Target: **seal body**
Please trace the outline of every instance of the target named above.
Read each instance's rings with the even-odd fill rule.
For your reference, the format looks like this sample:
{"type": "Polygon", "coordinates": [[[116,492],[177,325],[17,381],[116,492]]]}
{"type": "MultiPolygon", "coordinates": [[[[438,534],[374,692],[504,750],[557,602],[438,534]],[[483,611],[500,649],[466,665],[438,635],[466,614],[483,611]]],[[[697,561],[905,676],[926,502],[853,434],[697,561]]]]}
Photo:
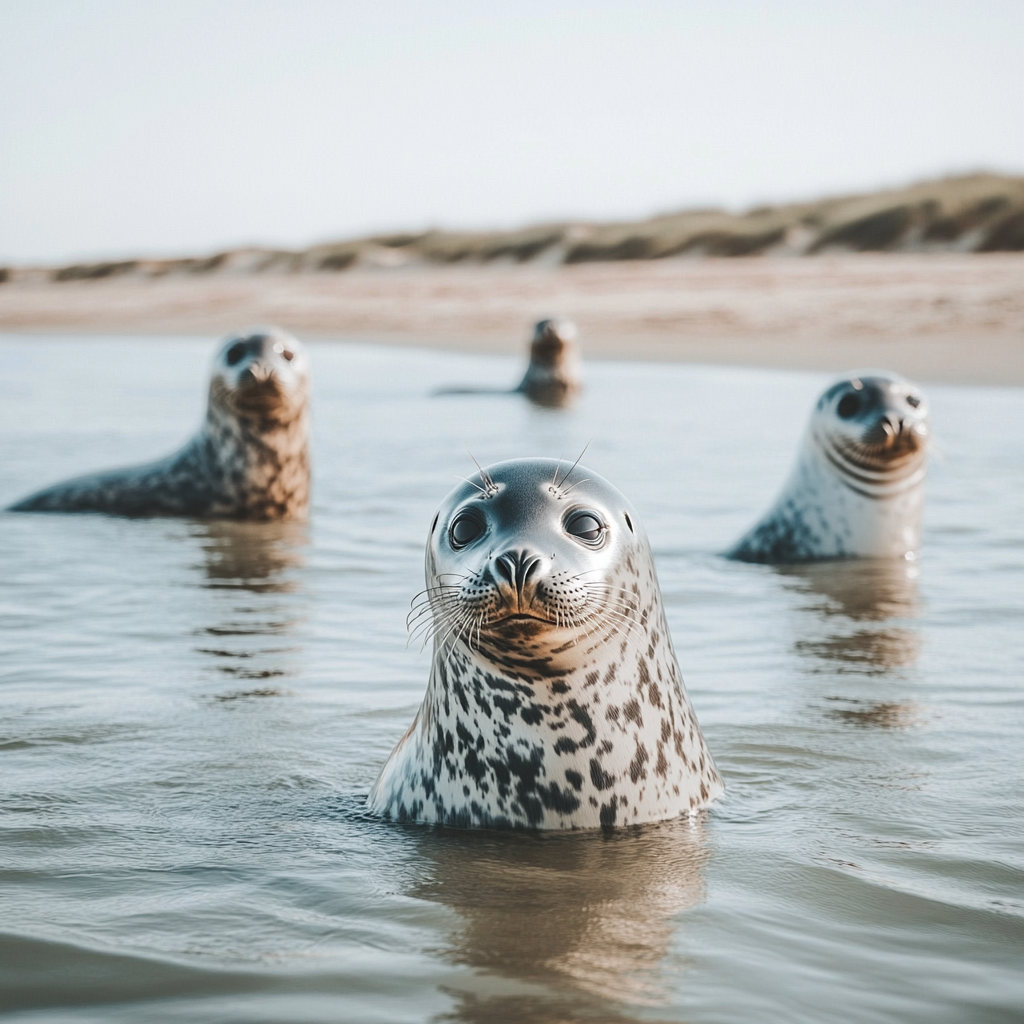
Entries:
{"type": "Polygon", "coordinates": [[[558,406],[568,403],[582,388],[582,373],[577,340],[577,327],[570,319],[558,318],[542,320],[536,324],[530,350],[530,364],[517,390],[538,404],[558,406]]]}
{"type": "Polygon", "coordinates": [[[457,825],[543,829],[607,827],[668,819],[703,808],[724,789],[687,697],[666,622],[650,547],[635,511],[616,489],[593,473],[548,459],[525,459],[495,464],[449,494],[435,518],[426,548],[426,592],[411,618],[421,616],[433,641],[433,663],[425,697],[414,722],[390,756],[369,795],[368,808],[390,818],[457,825]]]}
{"type": "Polygon", "coordinates": [[[726,554],[734,559],[767,563],[790,563],[853,557],[916,558],[920,540],[929,431],[927,401],[918,387],[890,373],[873,373],[849,377],[832,384],[819,399],[802,442],[796,465],[773,508],[726,554]]]}
{"type": "Polygon", "coordinates": [[[179,516],[269,520],[303,517],[308,509],[310,478],[308,443],[308,359],[298,340],[274,328],[229,337],[217,355],[211,376],[207,413],[201,429],[180,451],[152,464],[91,474],[51,486],[13,505],[11,511],[100,512],[128,516],[179,516]]]}

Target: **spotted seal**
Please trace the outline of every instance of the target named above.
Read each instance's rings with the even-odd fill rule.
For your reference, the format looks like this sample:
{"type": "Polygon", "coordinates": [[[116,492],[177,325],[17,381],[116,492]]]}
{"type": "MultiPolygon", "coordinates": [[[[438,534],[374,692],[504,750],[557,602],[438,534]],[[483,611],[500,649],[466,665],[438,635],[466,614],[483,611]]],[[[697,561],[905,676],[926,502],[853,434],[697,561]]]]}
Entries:
{"type": "Polygon", "coordinates": [[[582,374],[575,322],[564,318],[542,319],[535,326],[530,346],[530,361],[526,372],[518,386],[510,390],[467,387],[446,387],[436,390],[436,395],[465,394],[522,394],[539,406],[560,407],[570,404],[582,389],[582,374]]]}
{"type": "Polygon", "coordinates": [[[594,473],[550,459],[519,459],[496,464],[456,488],[446,498],[431,524],[425,559],[426,590],[411,614],[433,639],[433,661],[426,695],[413,723],[387,760],[368,797],[369,810],[396,819],[474,826],[562,829],[607,827],[668,819],[703,808],[724,789],[687,697],[666,622],[650,546],[634,509],[618,490],[594,473]]]}
{"type": "Polygon", "coordinates": [[[91,474],[51,486],[13,505],[11,511],[80,512],[94,511],[127,516],[180,516],[267,520],[296,518],[306,515],[309,497],[308,410],[309,368],[305,350],[293,336],[276,329],[261,329],[229,337],[216,357],[211,375],[206,419],[197,433],[177,453],[147,465],[91,474]]]}
{"type": "Polygon", "coordinates": [[[819,398],[804,436],[796,465],[772,509],[726,554],[731,558],[750,562],[791,563],[852,557],[894,557],[914,561],[919,546],[929,432],[927,401],[920,388],[886,371],[847,377],[831,385],[819,398]]]}

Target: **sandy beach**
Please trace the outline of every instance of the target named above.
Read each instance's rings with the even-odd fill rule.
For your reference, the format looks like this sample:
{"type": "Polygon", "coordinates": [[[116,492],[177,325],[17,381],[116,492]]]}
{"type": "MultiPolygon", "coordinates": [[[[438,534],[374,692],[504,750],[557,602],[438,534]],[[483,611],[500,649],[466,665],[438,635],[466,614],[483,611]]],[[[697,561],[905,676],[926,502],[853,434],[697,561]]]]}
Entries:
{"type": "Polygon", "coordinates": [[[77,281],[10,281],[0,286],[0,330],[10,332],[216,334],[254,323],[276,323],[302,336],[491,352],[520,352],[533,320],[557,313],[578,321],[585,354],[593,358],[655,360],[831,370],[883,365],[922,381],[1024,385],[1024,254],[955,254],[943,253],[680,259],[545,266],[541,264],[353,269],[344,272],[192,275],[77,281]]]}

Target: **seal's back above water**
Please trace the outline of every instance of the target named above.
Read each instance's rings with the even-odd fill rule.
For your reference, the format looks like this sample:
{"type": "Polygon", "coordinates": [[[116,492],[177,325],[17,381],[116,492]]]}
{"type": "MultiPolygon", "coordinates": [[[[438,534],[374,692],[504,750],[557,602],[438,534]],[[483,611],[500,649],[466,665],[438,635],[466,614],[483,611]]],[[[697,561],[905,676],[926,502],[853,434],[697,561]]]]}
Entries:
{"type": "Polygon", "coordinates": [[[826,389],[817,402],[801,444],[797,462],[773,508],[726,554],[738,560],[769,563],[790,563],[853,557],[915,558],[919,547],[929,433],[927,401],[920,388],[896,375],[880,371],[844,377],[826,389]]]}
{"type": "Polygon", "coordinates": [[[426,591],[417,610],[433,639],[434,655],[427,693],[414,722],[388,759],[369,796],[369,809],[393,818],[466,825],[562,829],[620,825],[667,819],[705,806],[723,787],[686,695],[667,626],[649,544],[634,509],[613,486],[589,470],[546,459],[525,459],[496,464],[455,489],[444,501],[431,526],[426,555],[426,591]]]}
{"type": "Polygon", "coordinates": [[[286,519],[304,516],[308,508],[310,478],[308,444],[309,422],[308,408],[309,370],[305,350],[295,338],[277,329],[261,329],[228,338],[213,363],[205,424],[180,451],[155,463],[87,475],[54,485],[11,506],[13,511],[82,512],[94,511],[127,516],[179,516],[248,519],[286,519]]]}

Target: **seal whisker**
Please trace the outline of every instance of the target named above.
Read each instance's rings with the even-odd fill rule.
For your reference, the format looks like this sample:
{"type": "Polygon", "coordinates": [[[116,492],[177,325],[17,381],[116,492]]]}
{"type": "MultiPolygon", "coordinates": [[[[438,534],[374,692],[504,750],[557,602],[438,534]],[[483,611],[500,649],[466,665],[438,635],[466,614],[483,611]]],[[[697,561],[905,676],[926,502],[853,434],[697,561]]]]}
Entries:
{"type": "Polygon", "coordinates": [[[425,649],[427,645],[433,642],[441,646],[447,638],[448,634],[457,624],[457,620],[446,620],[435,623],[432,628],[427,631],[422,639],[421,650],[425,649]]]}
{"type": "Polygon", "coordinates": [[[486,497],[492,496],[497,490],[495,483],[486,470],[482,468],[471,452],[467,448],[467,452],[477,468],[482,481],[486,490],[483,491],[486,497]]]}
{"type": "Polygon", "coordinates": [[[585,478],[581,480],[567,488],[562,489],[563,496],[568,494],[572,492],[575,488],[580,486],[585,483],[589,482],[589,478],[585,478]]]}
{"type": "Polygon", "coordinates": [[[587,450],[592,442],[592,438],[586,444],[578,457],[572,465],[567,473],[562,477],[560,482],[557,478],[557,466],[556,469],[556,476],[553,485],[556,489],[566,481],[579,464],[587,450]]]}
{"type": "Polygon", "coordinates": [[[410,630],[409,643],[423,635],[423,647],[427,644],[434,635],[463,613],[457,604],[449,604],[448,608],[428,608],[432,614],[428,617],[420,617],[418,622],[410,630]]]}
{"type": "Polygon", "coordinates": [[[457,590],[458,588],[434,588],[436,592],[431,593],[419,600],[414,599],[406,619],[407,628],[427,614],[435,614],[439,611],[438,604],[442,608],[457,601],[457,595],[445,593],[446,590],[457,590]]]}
{"type": "Polygon", "coordinates": [[[486,497],[490,496],[487,490],[466,477],[456,474],[456,478],[461,480],[473,487],[480,493],[486,497]]]}
{"type": "MultiPolygon", "coordinates": [[[[595,616],[595,620],[599,622],[603,617],[610,621],[612,629],[609,635],[609,640],[614,636],[621,636],[629,644],[636,654],[642,654],[644,650],[638,639],[634,636],[634,628],[640,624],[630,617],[624,617],[612,610],[603,615],[595,616]]],[[[597,628],[592,632],[598,632],[597,628]]]]}

